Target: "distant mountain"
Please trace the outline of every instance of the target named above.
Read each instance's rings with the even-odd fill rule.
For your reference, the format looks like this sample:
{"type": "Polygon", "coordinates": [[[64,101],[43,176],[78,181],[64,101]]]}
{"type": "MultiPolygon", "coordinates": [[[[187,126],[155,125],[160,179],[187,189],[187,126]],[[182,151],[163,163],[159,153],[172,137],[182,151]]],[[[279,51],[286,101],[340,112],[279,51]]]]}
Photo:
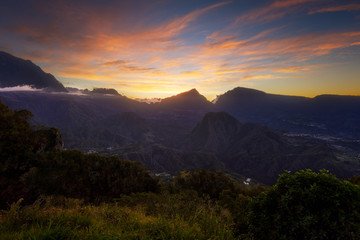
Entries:
{"type": "Polygon", "coordinates": [[[149,105],[149,115],[154,119],[167,119],[178,124],[182,124],[192,128],[202,117],[205,113],[211,111],[213,104],[209,101],[195,89],[190,90],[179,94],[174,96],[163,99],[159,102],[155,103],[149,105]]]}
{"type": "Polygon", "coordinates": [[[89,91],[89,93],[96,94],[101,94],[116,95],[120,95],[115,89],[111,88],[95,88],[91,91],[89,91]]]}
{"type": "Polygon", "coordinates": [[[237,87],[219,96],[215,104],[215,109],[218,111],[226,111],[233,115],[241,121],[252,122],[258,122],[266,125],[270,121],[274,118],[281,116],[290,112],[299,110],[298,106],[310,99],[303,97],[268,94],[264,92],[252,89],[240,87],[237,87]]]}
{"type": "Polygon", "coordinates": [[[211,112],[206,114],[200,123],[192,130],[188,143],[188,148],[195,150],[209,150],[223,154],[224,153],[228,154],[232,151],[237,151],[241,148],[247,148],[246,151],[252,150],[259,151],[276,152],[283,151],[287,146],[286,140],[279,135],[265,127],[258,124],[250,123],[241,124],[237,119],[225,112],[211,112]]]}
{"type": "Polygon", "coordinates": [[[179,94],[174,96],[163,99],[160,103],[156,103],[159,105],[157,106],[165,107],[169,107],[177,109],[187,110],[194,109],[200,109],[207,108],[211,107],[212,104],[202,95],[195,89],[191,89],[191,90],[179,94]]]}
{"type": "Polygon", "coordinates": [[[209,151],[217,154],[218,158],[222,160],[228,169],[241,175],[254,178],[266,184],[273,184],[279,174],[285,170],[289,170],[294,171],[307,168],[315,170],[323,168],[327,169],[341,177],[348,177],[353,175],[352,169],[349,169],[346,163],[339,161],[330,147],[324,144],[319,144],[311,142],[307,142],[302,139],[290,139],[284,136],[258,124],[250,123],[241,123],[229,114],[223,112],[213,113],[205,114],[203,119],[193,130],[190,135],[186,145],[186,149],[194,151],[209,151]]]}
{"type": "Polygon", "coordinates": [[[33,63],[29,60],[24,60],[20,58],[11,55],[5,52],[0,51],[0,88],[28,85],[38,89],[46,89],[52,91],[63,92],[67,91],[63,85],[52,75],[44,72],[41,68],[33,63]]]}
{"type": "Polygon", "coordinates": [[[219,96],[214,106],[215,111],[225,111],[236,117],[238,120],[246,122],[254,122],[262,124],[281,131],[297,133],[332,135],[340,137],[360,139],[360,96],[349,96],[323,95],[312,98],[270,94],[252,89],[242,88],[238,87],[219,96]]]}

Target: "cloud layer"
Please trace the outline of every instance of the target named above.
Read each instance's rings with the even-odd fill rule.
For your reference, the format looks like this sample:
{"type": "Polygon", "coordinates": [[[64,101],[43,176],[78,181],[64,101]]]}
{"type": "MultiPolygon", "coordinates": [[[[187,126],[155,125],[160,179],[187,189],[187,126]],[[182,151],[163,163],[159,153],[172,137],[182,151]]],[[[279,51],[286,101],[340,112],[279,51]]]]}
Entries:
{"type": "MultiPolygon", "coordinates": [[[[305,79],[313,79],[313,86],[302,87],[301,95],[312,95],[315,91],[306,92],[306,88],[314,88],[327,92],[324,81],[317,81],[318,77],[327,78],[327,74],[318,74],[347,64],[350,69],[346,74],[350,84],[359,71],[351,66],[359,62],[359,50],[360,35],[359,26],[360,5],[354,1],[343,1],[341,6],[335,1],[313,0],[292,0],[256,1],[257,5],[250,5],[240,1],[213,1],[207,4],[203,1],[184,2],[181,6],[175,1],[109,1],[105,4],[98,1],[13,1],[5,0],[0,21],[0,48],[39,64],[47,71],[52,73],[66,85],[83,88],[96,86],[113,87],[129,96],[136,97],[163,97],[196,87],[209,98],[214,98],[216,94],[240,85],[249,86],[271,91],[268,81],[278,85],[283,81],[293,81],[297,87],[305,79]],[[331,21],[336,21],[342,24],[335,24],[331,21]],[[22,8],[17,7],[21,2],[22,8]]],[[[338,93],[360,94],[360,86],[340,88],[346,79],[342,79],[339,83],[338,93]]],[[[287,93],[295,94],[298,87],[290,88],[287,93]]],[[[332,81],[330,90],[335,89],[336,83],[332,81]]],[[[284,88],[281,93],[286,93],[284,88]]]]}

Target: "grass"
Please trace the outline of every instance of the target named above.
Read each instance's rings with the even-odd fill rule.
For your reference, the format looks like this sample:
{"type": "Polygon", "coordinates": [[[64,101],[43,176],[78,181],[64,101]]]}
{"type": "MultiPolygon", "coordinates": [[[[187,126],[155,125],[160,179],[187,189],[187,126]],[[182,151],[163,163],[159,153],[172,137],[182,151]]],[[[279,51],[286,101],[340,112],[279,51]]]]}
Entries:
{"type": "Polygon", "coordinates": [[[234,239],[231,229],[233,223],[230,214],[225,210],[215,204],[197,197],[190,193],[181,194],[136,194],[118,199],[117,203],[105,203],[98,206],[83,204],[80,200],[55,197],[46,197],[30,206],[21,207],[21,200],[11,206],[9,210],[0,212],[0,239],[6,240],[23,239],[112,239],[219,239],[234,239]]]}

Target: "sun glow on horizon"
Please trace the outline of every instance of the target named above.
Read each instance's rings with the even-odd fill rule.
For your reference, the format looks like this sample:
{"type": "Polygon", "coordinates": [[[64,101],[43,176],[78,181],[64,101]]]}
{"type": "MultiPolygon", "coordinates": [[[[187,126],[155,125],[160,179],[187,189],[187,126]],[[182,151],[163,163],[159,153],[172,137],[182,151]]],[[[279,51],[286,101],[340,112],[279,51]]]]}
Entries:
{"type": "Polygon", "coordinates": [[[35,0],[30,0],[23,4],[25,10],[16,8],[16,4],[10,3],[4,6],[3,17],[0,43],[0,47],[17,56],[31,60],[56,77],[66,86],[81,88],[106,87],[113,88],[133,98],[169,97],[196,87],[209,100],[227,91],[239,86],[254,88],[268,92],[290,95],[313,96],[326,93],[356,95],[360,94],[360,69],[356,66],[360,65],[360,32],[358,27],[360,22],[360,5],[356,1],[346,0],[341,3],[330,3],[319,0],[305,1],[280,0],[249,3],[238,1],[184,1],[180,8],[176,1],[159,2],[137,1],[124,1],[101,4],[91,0],[84,4],[80,1],[76,3],[57,0],[39,5],[35,0]]]}

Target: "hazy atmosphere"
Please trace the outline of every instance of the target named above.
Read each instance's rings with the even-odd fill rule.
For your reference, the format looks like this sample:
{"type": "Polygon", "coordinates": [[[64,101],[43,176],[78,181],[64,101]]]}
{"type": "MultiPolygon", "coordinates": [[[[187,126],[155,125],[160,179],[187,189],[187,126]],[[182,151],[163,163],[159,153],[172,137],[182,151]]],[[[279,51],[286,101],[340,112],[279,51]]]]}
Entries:
{"type": "Polygon", "coordinates": [[[212,100],[219,94],[238,86],[254,88],[272,93],[290,95],[313,96],[326,93],[348,95],[360,95],[360,3],[356,1],[310,0],[257,1],[244,0],[222,1],[170,1],[159,0],[89,1],[39,1],[3,0],[0,7],[0,49],[22,58],[30,60],[52,74],[66,87],[84,88],[103,87],[115,88],[118,92],[132,98],[159,97],[167,97],[194,88],[198,89],[207,99],[212,100]]]}

